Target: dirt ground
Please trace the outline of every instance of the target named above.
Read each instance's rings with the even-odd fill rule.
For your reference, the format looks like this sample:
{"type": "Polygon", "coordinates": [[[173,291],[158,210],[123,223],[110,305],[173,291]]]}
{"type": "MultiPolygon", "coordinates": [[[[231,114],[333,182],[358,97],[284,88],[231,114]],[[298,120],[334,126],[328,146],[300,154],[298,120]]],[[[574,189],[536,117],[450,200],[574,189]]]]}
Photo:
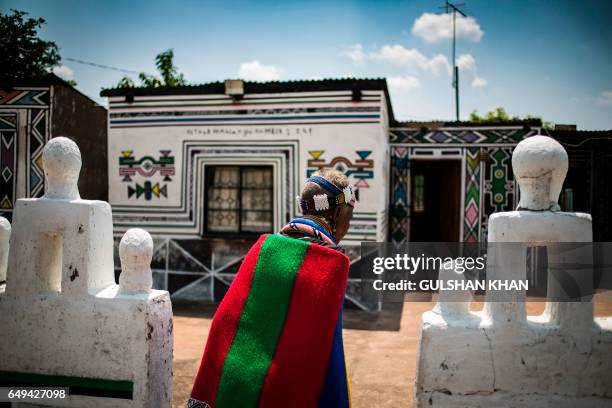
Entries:
{"type": "MultiPolygon", "coordinates": [[[[352,402],[353,407],[411,407],[413,399],[413,388],[415,377],[417,345],[420,319],[423,312],[433,308],[433,302],[406,302],[387,306],[381,313],[370,313],[345,309],[343,328],[346,359],[350,378],[352,402]]],[[[206,304],[192,303],[174,303],[174,352],[173,407],[184,407],[192,387],[194,378],[198,369],[215,306],[206,304]]],[[[595,313],[599,316],[612,316],[612,302],[595,306],[595,313]]],[[[528,314],[533,315],[541,313],[545,303],[528,303],[528,314]]],[[[482,305],[474,304],[473,308],[478,309],[482,305]]]]}

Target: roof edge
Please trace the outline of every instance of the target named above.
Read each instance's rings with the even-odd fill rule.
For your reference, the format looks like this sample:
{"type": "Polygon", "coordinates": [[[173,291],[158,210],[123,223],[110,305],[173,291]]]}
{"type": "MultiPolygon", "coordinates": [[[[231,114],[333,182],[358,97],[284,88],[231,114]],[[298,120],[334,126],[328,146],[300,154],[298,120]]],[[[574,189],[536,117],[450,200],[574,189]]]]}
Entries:
{"type": "MultiPolygon", "coordinates": [[[[384,90],[386,87],[386,78],[330,78],[328,79],[298,80],[257,82],[255,81],[244,81],[245,87],[245,94],[253,93],[304,92],[351,90],[357,86],[362,90],[384,90]]],[[[102,89],[100,95],[106,97],[131,95],[137,96],[175,95],[178,94],[197,94],[201,93],[208,94],[216,93],[225,94],[225,86],[223,81],[218,81],[202,84],[186,85],[174,87],[144,87],[122,88],[108,88],[102,89]]]]}
{"type": "MultiPolygon", "coordinates": [[[[252,81],[244,81],[244,94],[282,93],[315,92],[352,91],[354,90],[367,91],[379,90],[384,92],[386,101],[385,101],[389,118],[389,123],[395,122],[386,78],[338,78],[303,80],[256,82],[252,81]]],[[[186,95],[209,94],[225,94],[225,82],[219,81],[196,85],[187,85],[175,87],[145,87],[123,88],[112,88],[102,89],[100,93],[101,97],[134,96],[186,95]]]]}
{"type": "Polygon", "coordinates": [[[464,127],[468,128],[483,127],[525,126],[534,127],[542,127],[542,120],[537,118],[532,118],[530,119],[513,120],[489,122],[465,121],[396,121],[391,124],[391,128],[400,128],[423,129],[421,128],[433,129],[453,127],[464,127]]]}

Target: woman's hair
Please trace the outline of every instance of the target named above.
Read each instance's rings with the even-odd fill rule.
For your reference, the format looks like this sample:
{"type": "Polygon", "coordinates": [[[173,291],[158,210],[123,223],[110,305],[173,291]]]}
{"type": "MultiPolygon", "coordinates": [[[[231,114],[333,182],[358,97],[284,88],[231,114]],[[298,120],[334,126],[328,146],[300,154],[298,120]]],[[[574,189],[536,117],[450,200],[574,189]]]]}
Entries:
{"type": "MultiPolygon", "coordinates": [[[[344,175],[341,171],[330,168],[323,168],[313,173],[312,176],[318,176],[323,178],[333,184],[341,190],[345,188],[349,185],[349,181],[346,175],[344,175]]],[[[300,196],[301,200],[311,200],[315,195],[324,194],[329,195],[329,192],[319,185],[313,182],[307,182],[300,196]]],[[[306,211],[305,214],[320,214],[320,212],[310,211],[306,211]]]]}

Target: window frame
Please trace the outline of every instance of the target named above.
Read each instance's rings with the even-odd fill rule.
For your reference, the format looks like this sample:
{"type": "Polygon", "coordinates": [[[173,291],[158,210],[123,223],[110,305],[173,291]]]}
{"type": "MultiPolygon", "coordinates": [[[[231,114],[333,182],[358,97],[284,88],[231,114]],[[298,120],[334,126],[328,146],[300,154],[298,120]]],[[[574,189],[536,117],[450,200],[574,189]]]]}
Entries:
{"type": "Polygon", "coordinates": [[[274,226],[274,169],[272,165],[244,164],[205,165],[204,186],[203,227],[202,237],[239,238],[252,238],[264,234],[273,232],[274,226]],[[238,168],[239,175],[238,184],[238,198],[237,196],[238,206],[237,210],[238,216],[238,231],[214,231],[209,228],[209,190],[214,174],[214,169],[218,168],[238,168]],[[244,231],[242,225],[243,211],[249,211],[243,209],[242,195],[243,191],[243,176],[245,169],[266,169],[270,170],[272,179],[272,184],[269,190],[271,207],[269,211],[265,210],[261,210],[262,213],[268,212],[270,215],[270,231],[244,231]]]}

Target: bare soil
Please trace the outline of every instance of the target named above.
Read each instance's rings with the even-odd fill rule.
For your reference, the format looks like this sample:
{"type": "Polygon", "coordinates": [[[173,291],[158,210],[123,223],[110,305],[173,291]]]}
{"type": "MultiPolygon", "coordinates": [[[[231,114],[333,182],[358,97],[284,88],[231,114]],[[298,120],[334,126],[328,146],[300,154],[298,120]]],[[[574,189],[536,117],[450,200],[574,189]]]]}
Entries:
{"type": "MultiPolygon", "coordinates": [[[[352,403],[353,407],[412,407],[417,355],[417,349],[420,319],[423,312],[431,309],[435,305],[431,302],[406,302],[387,306],[381,313],[369,313],[345,308],[343,327],[345,351],[350,379],[352,403]]],[[[216,306],[202,303],[175,303],[173,304],[174,314],[174,328],[173,407],[185,407],[185,403],[188,398],[197,372],[212,319],[216,306]]],[[[597,316],[612,316],[612,303],[600,304],[596,304],[595,311],[597,316]]],[[[545,303],[531,301],[527,306],[528,314],[535,315],[542,312],[545,303]]],[[[474,303],[473,309],[481,308],[482,304],[474,303]]]]}

